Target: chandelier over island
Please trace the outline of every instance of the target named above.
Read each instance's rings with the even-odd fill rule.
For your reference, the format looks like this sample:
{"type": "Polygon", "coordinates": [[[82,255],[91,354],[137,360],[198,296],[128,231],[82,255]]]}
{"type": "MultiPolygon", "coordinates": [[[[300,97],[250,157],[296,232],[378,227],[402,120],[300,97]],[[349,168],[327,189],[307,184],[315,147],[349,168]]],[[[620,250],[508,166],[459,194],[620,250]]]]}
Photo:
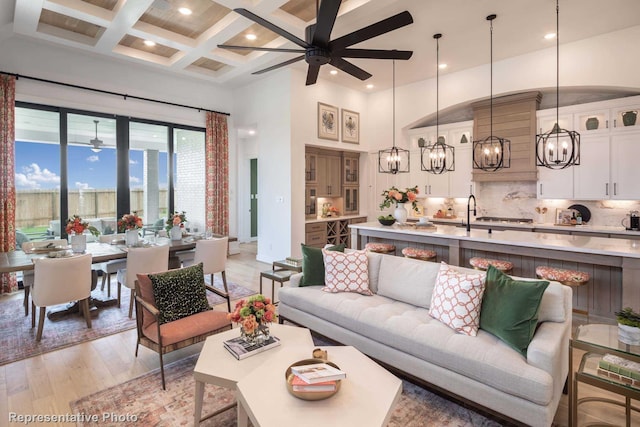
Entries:
{"type": "Polygon", "coordinates": [[[402,173],[407,173],[411,170],[409,165],[410,161],[409,150],[396,147],[395,142],[395,59],[393,62],[393,90],[392,94],[393,102],[393,116],[392,120],[393,126],[392,132],[393,144],[391,148],[378,151],[378,173],[385,173],[395,174],[402,173]]]}

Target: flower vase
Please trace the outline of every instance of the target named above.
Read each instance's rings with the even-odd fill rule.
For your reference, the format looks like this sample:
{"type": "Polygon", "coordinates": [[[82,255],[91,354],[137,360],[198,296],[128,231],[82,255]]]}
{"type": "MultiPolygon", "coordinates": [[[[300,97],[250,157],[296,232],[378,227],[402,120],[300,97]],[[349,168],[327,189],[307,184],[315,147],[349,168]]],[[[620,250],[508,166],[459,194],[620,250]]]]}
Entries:
{"type": "Polygon", "coordinates": [[[241,326],[241,337],[248,343],[252,345],[256,344],[260,344],[265,341],[269,339],[270,335],[269,327],[263,324],[261,324],[250,333],[246,332],[245,328],[241,326]]]}
{"type": "Polygon", "coordinates": [[[127,246],[135,246],[138,242],[138,231],[135,229],[130,229],[125,231],[125,241],[127,246]]]}
{"type": "Polygon", "coordinates": [[[170,239],[173,240],[181,240],[182,238],[182,230],[179,226],[175,225],[170,229],[170,239]]]}
{"type": "Polygon", "coordinates": [[[397,203],[396,205],[396,209],[394,210],[393,215],[397,222],[401,224],[406,222],[407,221],[408,213],[405,207],[405,203],[397,203]]]}
{"type": "Polygon", "coordinates": [[[72,252],[77,253],[84,253],[86,250],[86,235],[82,234],[72,234],[70,237],[72,252]]]}

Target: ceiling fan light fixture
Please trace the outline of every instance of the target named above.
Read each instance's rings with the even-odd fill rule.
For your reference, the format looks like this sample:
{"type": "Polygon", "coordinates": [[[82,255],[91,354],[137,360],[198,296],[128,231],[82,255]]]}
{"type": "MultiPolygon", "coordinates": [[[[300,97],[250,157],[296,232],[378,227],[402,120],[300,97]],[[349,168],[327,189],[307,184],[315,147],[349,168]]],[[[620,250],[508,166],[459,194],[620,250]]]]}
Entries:
{"type": "Polygon", "coordinates": [[[421,170],[434,174],[442,174],[442,173],[455,170],[455,150],[453,146],[446,144],[444,137],[439,136],[439,71],[440,67],[439,60],[439,40],[443,35],[437,32],[433,37],[436,41],[436,135],[434,144],[430,143],[425,147],[421,147],[421,170]]]}
{"type": "Polygon", "coordinates": [[[564,169],[571,166],[580,165],[580,135],[578,132],[561,128],[559,118],[559,2],[556,0],[556,104],[556,122],[550,131],[536,135],[536,165],[546,167],[550,169],[564,169]]]}
{"type": "Polygon", "coordinates": [[[395,142],[395,60],[393,60],[393,89],[392,96],[393,100],[392,117],[392,135],[393,145],[391,148],[378,151],[378,172],[391,174],[406,173],[410,172],[410,154],[409,150],[396,147],[395,142]]]}
{"type": "Polygon", "coordinates": [[[90,143],[92,146],[91,151],[97,153],[101,151],[101,146],[103,145],[103,141],[99,139],[98,138],[98,129],[97,129],[99,121],[97,120],[93,120],[95,125],[95,138],[90,141],[90,143]]]}
{"type": "Polygon", "coordinates": [[[95,147],[91,148],[91,151],[97,153],[101,152],[101,148],[97,147],[99,146],[93,146],[95,147]]]}
{"type": "Polygon", "coordinates": [[[492,14],[485,18],[490,22],[490,134],[486,138],[473,141],[473,148],[472,152],[473,158],[473,169],[477,169],[492,172],[505,168],[510,168],[510,158],[511,160],[510,149],[511,141],[493,134],[493,58],[493,21],[498,15],[492,14]]]}

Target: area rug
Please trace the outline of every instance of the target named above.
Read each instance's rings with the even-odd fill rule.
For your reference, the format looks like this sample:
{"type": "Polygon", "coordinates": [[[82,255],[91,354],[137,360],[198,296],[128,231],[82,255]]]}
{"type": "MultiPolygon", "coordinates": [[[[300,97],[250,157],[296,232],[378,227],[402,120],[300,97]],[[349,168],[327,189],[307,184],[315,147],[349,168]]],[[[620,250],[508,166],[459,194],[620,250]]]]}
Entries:
{"type": "MultiPolygon", "coordinates": [[[[130,294],[129,288],[124,288],[122,294],[121,307],[111,306],[99,309],[97,315],[92,316],[92,329],[87,328],[83,316],[73,314],[55,322],[45,319],[42,339],[38,344],[35,340],[37,325],[37,318],[35,328],[31,329],[31,309],[29,315],[25,317],[22,297],[0,299],[0,346],[0,366],[19,360],[124,331],[135,328],[135,314],[133,320],[128,317],[130,294]]],[[[252,290],[231,282],[227,282],[232,301],[257,293],[252,290]]],[[[208,299],[212,307],[226,302],[223,298],[211,292],[207,292],[208,299]]],[[[107,299],[106,291],[100,291],[98,286],[92,293],[93,297],[103,300],[107,299]]],[[[222,281],[219,276],[214,276],[214,287],[223,289],[222,281]]],[[[112,298],[116,298],[117,286],[114,279],[112,283],[112,298]]],[[[227,310],[226,305],[221,309],[227,310]]]]}
{"type": "MultiPolygon", "coordinates": [[[[100,426],[176,426],[193,425],[194,396],[195,384],[192,373],[197,359],[197,354],[165,366],[167,390],[162,391],[160,372],[156,370],[142,376],[85,397],[70,403],[72,413],[85,415],[108,414],[118,421],[114,422],[100,420],[100,426]]],[[[388,427],[471,426],[481,426],[492,427],[501,425],[471,410],[458,405],[409,382],[403,380],[403,392],[400,400],[394,410],[388,427]]],[[[235,401],[234,393],[224,388],[206,384],[202,414],[212,413],[217,409],[235,401]]],[[[237,423],[236,410],[230,409],[203,422],[201,426],[235,427],[237,423]]],[[[94,425],[94,423],[78,423],[78,425],[94,425]]]]}

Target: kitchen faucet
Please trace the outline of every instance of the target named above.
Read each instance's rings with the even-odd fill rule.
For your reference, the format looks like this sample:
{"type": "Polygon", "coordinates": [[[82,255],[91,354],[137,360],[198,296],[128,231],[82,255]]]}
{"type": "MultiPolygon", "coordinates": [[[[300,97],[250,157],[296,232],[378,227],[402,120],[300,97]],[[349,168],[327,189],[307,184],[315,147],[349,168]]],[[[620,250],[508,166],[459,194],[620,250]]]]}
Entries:
{"type": "Polygon", "coordinates": [[[468,199],[467,208],[467,218],[466,231],[469,232],[471,231],[470,222],[470,213],[471,209],[470,204],[472,199],[473,201],[473,212],[474,218],[476,215],[476,200],[475,195],[471,194],[468,199]]]}

